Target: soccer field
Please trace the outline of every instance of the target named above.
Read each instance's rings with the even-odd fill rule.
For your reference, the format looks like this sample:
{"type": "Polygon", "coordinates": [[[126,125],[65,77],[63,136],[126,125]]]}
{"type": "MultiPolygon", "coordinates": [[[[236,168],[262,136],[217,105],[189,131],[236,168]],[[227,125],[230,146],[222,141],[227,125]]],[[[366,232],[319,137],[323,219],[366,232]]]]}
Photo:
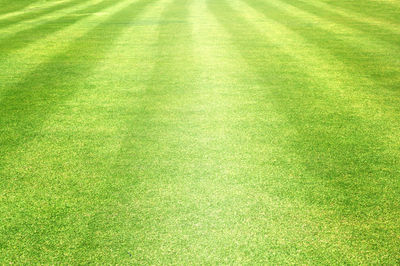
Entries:
{"type": "Polygon", "coordinates": [[[183,265],[194,264],[349,264],[381,264],[392,265],[400,263],[400,0],[37,0],[0,0],[0,264],[121,264],[183,265]]]}

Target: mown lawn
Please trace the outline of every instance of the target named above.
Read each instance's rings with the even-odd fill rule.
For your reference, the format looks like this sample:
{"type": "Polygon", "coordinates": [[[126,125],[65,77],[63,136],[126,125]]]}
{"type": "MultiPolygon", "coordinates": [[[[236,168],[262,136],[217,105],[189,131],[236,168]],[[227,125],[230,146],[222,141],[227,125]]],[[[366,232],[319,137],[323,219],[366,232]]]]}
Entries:
{"type": "Polygon", "coordinates": [[[400,264],[400,2],[392,0],[109,0],[0,0],[0,264],[251,264],[400,264]]]}

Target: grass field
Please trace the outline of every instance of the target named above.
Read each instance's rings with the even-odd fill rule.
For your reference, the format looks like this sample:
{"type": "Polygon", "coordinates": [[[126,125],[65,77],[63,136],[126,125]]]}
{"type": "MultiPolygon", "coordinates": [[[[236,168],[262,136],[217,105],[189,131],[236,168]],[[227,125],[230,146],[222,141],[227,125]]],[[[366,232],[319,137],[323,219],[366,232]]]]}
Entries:
{"type": "Polygon", "coordinates": [[[394,0],[37,0],[0,0],[0,264],[272,264],[400,264],[400,2],[394,0]]]}

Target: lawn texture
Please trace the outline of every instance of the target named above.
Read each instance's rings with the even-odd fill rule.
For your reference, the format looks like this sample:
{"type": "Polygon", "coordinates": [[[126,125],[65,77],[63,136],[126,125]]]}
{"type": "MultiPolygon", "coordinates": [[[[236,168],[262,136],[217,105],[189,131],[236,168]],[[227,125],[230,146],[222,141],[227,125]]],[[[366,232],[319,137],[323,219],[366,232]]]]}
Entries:
{"type": "Polygon", "coordinates": [[[400,2],[392,0],[83,0],[0,0],[0,264],[250,264],[400,264],[400,2]]]}

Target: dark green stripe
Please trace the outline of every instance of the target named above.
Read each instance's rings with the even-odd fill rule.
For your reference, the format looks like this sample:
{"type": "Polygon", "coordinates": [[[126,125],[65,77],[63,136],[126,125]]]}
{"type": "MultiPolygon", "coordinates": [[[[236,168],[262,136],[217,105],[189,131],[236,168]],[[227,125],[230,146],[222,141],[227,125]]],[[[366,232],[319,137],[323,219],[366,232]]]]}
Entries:
{"type": "Polygon", "coordinates": [[[146,7],[156,0],[140,0],[134,2],[129,6],[118,12],[85,35],[72,43],[66,50],[55,56],[48,62],[41,65],[21,82],[11,85],[9,89],[4,92],[1,99],[0,104],[1,141],[0,145],[5,145],[13,150],[17,148],[19,143],[23,143],[33,138],[39,134],[41,125],[50,114],[55,111],[60,104],[69,98],[79,89],[87,89],[84,81],[90,71],[99,61],[112,45],[114,40],[118,37],[125,27],[129,26],[129,22],[139,15],[146,7]]]}
{"type": "Polygon", "coordinates": [[[60,9],[71,7],[78,4],[88,1],[89,0],[69,0],[71,1],[63,2],[58,5],[53,6],[46,8],[42,8],[38,9],[38,11],[31,12],[20,14],[22,15],[13,16],[9,18],[3,19],[0,20],[0,29],[6,27],[32,19],[39,18],[42,16],[49,14],[55,11],[62,10],[60,9]]]}
{"type": "Polygon", "coordinates": [[[22,0],[14,1],[4,0],[0,0],[0,14],[5,14],[18,11],[23,9],[38,0],[22,0]]]}
{"type": "Polygon", "coordinates": [[[279,0],[300,9],[312,14],[322,19],[335,24],[358,31],[362,31],[365,36],[371,38],[378,40],[382,40],[392,45],[391,49],[393,54],[400,52],[400,35],[387,30],[383,28],[378,25],[374,25],[369,23],[365,23],[355,20],[350,17],[346,17],[334,12],[334,11],[319,8],[305,1],[291,0],[279,0]]]}
{"type": "Polygon", "coordinates": [[[368,1],[326,1],[327,4],[354,11],[360,14],[375,18],[382,19],[386,21],[400,25],[400,3],[394,4],[383,1],[375,0],[377,1],[372,1],[366,0],[368,1]]]}
{"type": "MultiPolygon", "coordinates": [[[[292,181],[288,185],[298,186],[299,190],[295,192],[285,188],[272,192],[282,196],[303,199],[310,204],[317,204],[324,208],[330,208],[344,215],[353,215],[368,216],[372,210],[365,208],[359,208],[360,204],[371,204],[383,201],[387,197],[394,195],[398,190],[398,186],[390,187],[400,172],[397,162],[397,152],[393,157],[386,154],[389,147],[385,146],[385,135],[376,134],[375,127],[381,127],[383,133],[388,124],[384,121],[379,121],[357,114],[356,110],[352,112],[346,104],[353,99],[347,99],[339,95],[328,95],[323,92],[329,88],[322,87],[318,80],[313,79],[312,75],[298,66],[299,62],[282,52],[278,45],[272,44],[248,23],[224,1],[208,1],[209,9],[230,34],[233,42],[244,58],[253,68],[265,88],[265,92],[257,97],[260,105],[262,100],[272,102],[280,114],[284,115],[290,124],[287,133],[283,132],[287,139],[283,142],[285,149],[295,154],[295,163],[303,166],[300,172],[295,173],[300,177],[292,181]],[[321,195],[321,185],[329,189],[321,195]],[[380,186],[370,187],[371,180],[380,186]]],[[[290,17],[282,16],[282,20],[291,21],[290,17]]],[[[359,99],[361,105],[365,99],[359,99]]],[[[375,210],[378,215],[380,210],[375,210]]]]}
{"type": "MultiPolygon", "coordinates": [[[[26,30],[21,31],[9,37],[4,39],[0,39],[0,57],[7,57],[9,53],[11,53],[17,50],[25,47],[38,40],[43,39],[50,35],[62,30],[67,27],[81,20],[89,17],[119,2],[121,0],[105,0],[97,4],[90,6],[67,15],[56,18],[38,26],[30,28],[26,30]]],[[[39,53],[43,51],[37,51],[39,53]]]]}
{"type": "Polygon", "coordinates": [[[400,62],[393,61],[397,52],[393,49],[393,54],[383,54],[392,47],[388,47],[385,51],[363,51],[354,44],[342,40],[339,34],[332,31],[325,30],[315,25],[312,21],[297,17],[283,10],[281,10],[265,1],[257,0],[248,1],[244,0],[247,4],[263,14],[267,18],[271,19],[281,24],[296,33],[300,35],[308,42],[319,47],[335,57],[347,65],[352,72],[352,74],[361,78],[369,78],[375,81],[383,91],[379,91],[371,89],[368,92],[379,94],[385,93],[384,90],[390,90],[386,93],[390,94],[390,91],[400,89],[400,62]],[[385,64],[384,57],[388,58],[390,63],[385,64]]]}

